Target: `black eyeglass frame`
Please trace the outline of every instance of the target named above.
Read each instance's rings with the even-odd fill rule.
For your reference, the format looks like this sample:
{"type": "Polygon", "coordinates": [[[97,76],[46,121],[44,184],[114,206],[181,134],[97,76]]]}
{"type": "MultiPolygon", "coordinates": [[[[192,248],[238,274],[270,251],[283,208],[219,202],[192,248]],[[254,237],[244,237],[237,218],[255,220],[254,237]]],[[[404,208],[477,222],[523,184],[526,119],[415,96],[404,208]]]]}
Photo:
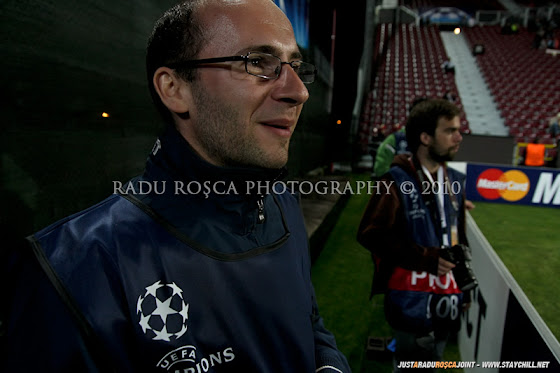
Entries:
{"type": "Polygon", "coordinates": [[[235,61],[245,61],[245,70],[247,74],[269,80],[274,80],[278,78],[281,72],[282,66],[286,64],[293,68],[304,84],[310,84],[314,82],[317,70],[314,65],[300,60],[285,62],[278,57],[268,53],[260,52],[249,52],[245,55],[210,58],[194,60],[187,60],[172,64],[168,64],[167,66],[174,69],[178,67],[195,68],[199,65],[235,61]],[[276,76],[272,77],[264,75],[250,73],[247,64],[251,54],[265,55],[277,59],[280,63],[280,68],[276,73],[275,71],[276,76]],[[313,79],[307,83],[299,74],[293,64],[305,64],[313,69],[313,79]]]}

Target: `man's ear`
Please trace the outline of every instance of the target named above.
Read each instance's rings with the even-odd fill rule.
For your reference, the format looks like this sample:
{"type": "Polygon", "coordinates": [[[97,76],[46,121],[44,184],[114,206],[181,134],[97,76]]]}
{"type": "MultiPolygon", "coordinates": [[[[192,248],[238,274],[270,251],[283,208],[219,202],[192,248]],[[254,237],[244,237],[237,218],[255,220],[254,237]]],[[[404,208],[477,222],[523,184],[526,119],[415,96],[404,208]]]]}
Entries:
{"type": "Polygon", "coordinates": [[[422,132],[420,135],[420,140],[422,145],[428,146],[432,143],[433,139],[434,138],[425,132],[422,132]]]}
{"type": "Polygon", "coordinates": [[[160,67],[155,72],[153,78],[154,87],[164,105],[172,112],[179,114],[179,115],[187,113],[190,109],[192,100],[190,86],[171,69],[167,67],[160,67]]]}

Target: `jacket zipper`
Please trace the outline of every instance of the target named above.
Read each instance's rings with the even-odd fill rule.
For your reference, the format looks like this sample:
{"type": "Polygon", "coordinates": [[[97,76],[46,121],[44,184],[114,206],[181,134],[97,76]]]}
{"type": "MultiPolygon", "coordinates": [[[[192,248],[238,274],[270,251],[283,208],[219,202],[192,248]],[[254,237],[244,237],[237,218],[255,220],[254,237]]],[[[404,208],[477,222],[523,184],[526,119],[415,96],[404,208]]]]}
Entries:
{"type": "Polygon", "coordinates": [[[264,223],[265,219],[264,208],[264,196],[262,195],[260,195],[258,201],[257,199],[258,211],[258,224],[260,224],[264,223]]]}
{"type": "MultiPolygon", "coordinates": [[[[264,223],[265,219],[264,208],[264,195],[259,195],[259,199],[257,200],[258,210],[258,218],[257,223],[260,224],[264,223]]],[[[273,185],[281,176],[285,174],[285,170],[282,170],[280,174],[276,176],[272,182],[273,185]]]]}

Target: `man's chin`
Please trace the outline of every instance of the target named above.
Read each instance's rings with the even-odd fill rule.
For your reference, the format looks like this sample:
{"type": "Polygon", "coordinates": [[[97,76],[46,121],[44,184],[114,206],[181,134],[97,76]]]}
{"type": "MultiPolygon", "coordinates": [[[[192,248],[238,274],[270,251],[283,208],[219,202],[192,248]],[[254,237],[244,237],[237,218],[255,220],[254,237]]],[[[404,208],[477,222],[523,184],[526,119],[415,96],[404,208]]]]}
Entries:
{"type": "Polygon", "coordinates": [[[449,157],[448,161],[452,161],[455,157],[459,150],[458,147],[457,149],[451,150],[448,154],[448,159],[449,157]]]}
{"type": "Polygon", "coordinates": [[[432,159],[438,163],[442,163],[450,161],[454,160],[453,159],[455,154],[450,152],[449,153],[441,155],[439,154],[432,154],[432,159]]]}
{"type": "Polygon", "coordinates": [[[261,162],[260,167],[270,169],[280,169],[286,166],[287,162],[287,158],[283,159],[272,159],[266,160],[263,162],[261,162]]]}
{"type": "Polygon", "coordinates": [[[287,146],[282,146],[273,150],[269,149],[265,150],[261,159],[259,159],[259,162],[262,163],[262,167],[266,168],[275,169],[280,169],[286,166],[288,161],[289,147],[287,146]]]}
{"type": "Polygon", "coordinates": [[[286,166],[288,159],[288,155],[287,150],[285,152],[281,152],[274,154],[264,154],[257,159],[253,159],[252,165],[259,168],[272,169],[280,169],[286,166]]]}

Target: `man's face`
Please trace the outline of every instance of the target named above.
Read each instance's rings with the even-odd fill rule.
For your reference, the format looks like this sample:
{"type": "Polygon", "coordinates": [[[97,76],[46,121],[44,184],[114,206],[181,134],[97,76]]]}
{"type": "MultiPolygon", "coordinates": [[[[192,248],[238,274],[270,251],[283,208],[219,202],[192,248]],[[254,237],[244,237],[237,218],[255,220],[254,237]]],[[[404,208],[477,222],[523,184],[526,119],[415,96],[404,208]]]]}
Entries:
{"type": "Polygon", "coordinates": [[[428,147],[429,156],[436,162],[442,162],[451,161],[459,150],[459,146],[462,140],[462,136],[460,133],[460,118],[457,116],[450,120],[442,117],[438,121],[433,140],[428,147]]]}
{"type": "MultiPolygon", "coordinates": [[[[281,168],[287,163],[289,143],[304,103],[309,97],[307,89],[290,65],[283,65],[279,79],[267,80],[245,73],[244,61],[204,65],[198,68],[197,77],[191,85],[194,106],[189,111],[189,125],[187,139],[199,154],[211,163],[222,166],[253,166],[269,168],[281,168]]],[[[244,55],[251,51],[271,53],[284,61],[293,61],[301,59],[290,22],[271,0],[244,0],[240,1],[220,1],[203,9],[201,15],[202,24],[208,41],[199,55],[199,59],[228,56],[244,55]]]]}

